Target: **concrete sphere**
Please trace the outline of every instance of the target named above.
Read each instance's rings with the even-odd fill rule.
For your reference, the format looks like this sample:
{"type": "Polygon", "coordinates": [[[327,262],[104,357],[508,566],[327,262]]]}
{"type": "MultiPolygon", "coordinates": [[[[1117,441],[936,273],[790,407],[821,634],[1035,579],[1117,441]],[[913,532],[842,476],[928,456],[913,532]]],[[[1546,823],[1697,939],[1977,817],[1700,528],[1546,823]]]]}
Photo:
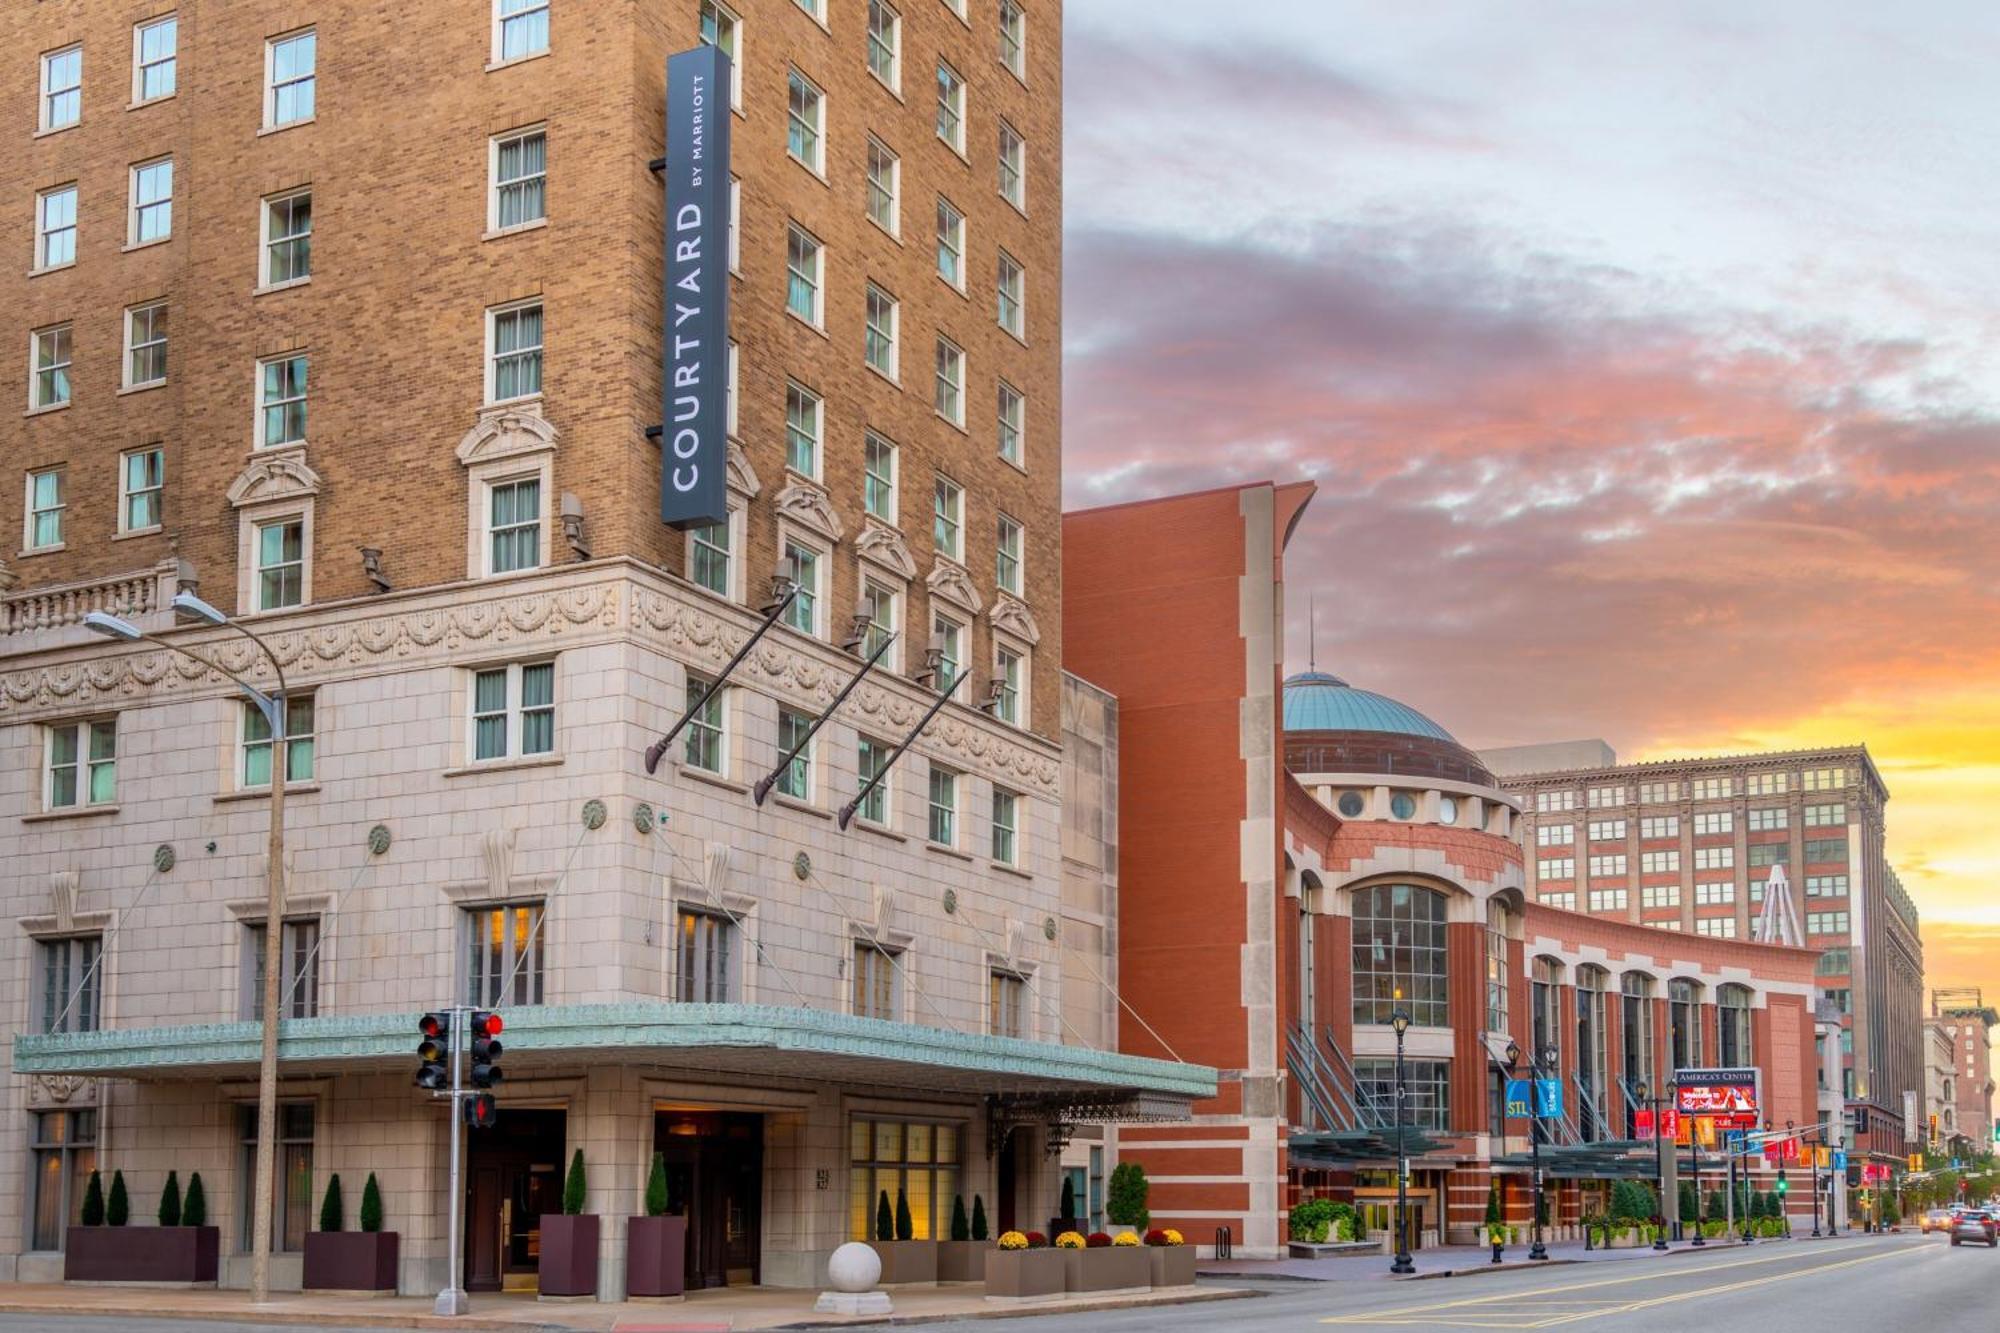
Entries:
{"type": "Polygon", "coordinates": [[[880,1257],[869,1245],[859,1242],[848,1242],[838,1247],[829,1259],[829,1278],[835,1290],[844,1293],[862,1293],[874,1290],[880,1278],[882,1269],[880,1257]]]}

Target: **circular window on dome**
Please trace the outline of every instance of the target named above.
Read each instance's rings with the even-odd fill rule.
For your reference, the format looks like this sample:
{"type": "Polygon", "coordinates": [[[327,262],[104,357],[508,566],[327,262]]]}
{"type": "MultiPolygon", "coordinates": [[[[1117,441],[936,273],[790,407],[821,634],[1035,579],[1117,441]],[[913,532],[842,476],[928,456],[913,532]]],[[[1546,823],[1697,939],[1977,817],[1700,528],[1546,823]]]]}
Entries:
{"type": "Polygon", "coordinates": [[[1441,796],[1439,803],[1439,816],[1440,822],[1449,825],[1456,823],[1459,813],[1458,801],[1454,798],[1449,796],[1441,796]]]}
{"type": "Polygon", "coordinates": [[[1415,797],[1406,792],[1396,792],[1391,799],[1391,811],[1396,819],[1408,820],[1415,817],[1417,806],[1415,797]]]}
{"type": "Polygon", "coordinates": [[[1354,791],[1345,791],[1340,794],[1337,801],[1338,812],[1344,817],[1352,819],[1361,817],[1365,809],[1365,800],[1361,793],[1354,791]]]}

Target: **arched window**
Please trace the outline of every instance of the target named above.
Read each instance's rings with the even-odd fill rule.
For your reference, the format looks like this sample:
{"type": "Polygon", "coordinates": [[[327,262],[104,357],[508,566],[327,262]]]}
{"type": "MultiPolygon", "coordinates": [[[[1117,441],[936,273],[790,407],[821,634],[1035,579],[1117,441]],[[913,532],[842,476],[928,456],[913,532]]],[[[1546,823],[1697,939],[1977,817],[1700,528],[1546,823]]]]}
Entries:
{"type": "Polygon", "coordinates": [[[1719,1054],[1721,1066],[1728,1068],[1750,1067],[1754,1062],[1751,1019],[1752,993],[1747,987],[1731,984],[1718,988],[1718,1008],[1720,1044],[1719,1054]]]}
{"type": "Polygon", "coordinates": [[[1447,1025],[1446,904],[1442,892],[1405,884],[1375,885],[1356,892],[1353,899],[1353,1021],[1358,1024],[1388,1024],[1398,1008],[1410,1015],[1411,1023],[1427,1026],[1447,1025]]]}
{"type": "Polygon", "coordinates": [[[1490,899],[1487,904],[1486,957],[1486,1030],[1493,1033],[1509,1032],[1509,995],[1507,913],[1505,905],[1497,899],[1490,899]]]}
{"type": "Polygon", "coordinates": [[[1702,1038],[1699,1009],[1703,988],[1700,982],[1684,978],[1670,981],[1670,1056],[1673,1071],[1702,1067],[1702,1038]]]}
{"type": "Polygon", "coordinates": [[[1578,1052],[1577,1059],[1577,1078],[1584,1102],[1582,1123],[1587,1141],[1602,1141],[1610,1136],[1605,1114],[1608,1067],[1606,987],[1609,973],[1594,965],[1582,965],[1577,970],[1578,1052]]]}
{"type": "Polygon", "coordinates": [[[1654,1068],[1654,1029],[1652,1001],[1656,983],[1652,976],[1639,972],[1626,972],[1621,980],[1622,1012],[1623,1077],[1628,1095],[1626,1137],[1637,1138],[1636,1105],[1632,1102],[1641,1083],[1647,1084],[1653,1095],[1660,1095],[1660,1083],[1654,1068]]]}
{"type": "Polygon", "coordinates": [[[1563,965],[1559,959],[1537,956],[1533,964],[1532,1003],[1532,1039],[1534,1051],[1540,1052],[1558,1044],[1558,1034],[1561,1029],[1558,988],[1562,982],[1563,965]]]}

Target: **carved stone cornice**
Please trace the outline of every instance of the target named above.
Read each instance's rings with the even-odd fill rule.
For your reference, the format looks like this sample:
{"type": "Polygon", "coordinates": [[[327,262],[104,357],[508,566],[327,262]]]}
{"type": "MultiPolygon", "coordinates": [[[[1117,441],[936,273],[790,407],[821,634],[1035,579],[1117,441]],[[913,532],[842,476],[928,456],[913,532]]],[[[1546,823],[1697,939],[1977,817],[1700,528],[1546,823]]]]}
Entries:
{"type": "Polygon", "coordinates": [[[541,415],[539,403],[530,402],[485,409],[475,424],[461,439],[455,450],[456,458],[465,466],[550,452],[556,448],[558,437],[557,429],[541,415]]]}
{"type": "Polygon", "coordinates": [[[865,523],[855,542],[857,554],[906,581],[914,580],[918,568],[900,532],[881,523],[870,520],[865,523]]]}
{"type": "Polygon", "coordinates": [[[273,456],[256,458],[234,479],[227,492],[228,501],[235,508],[306,498],[317,495],[320,489],[320,479],[297,452],[287,452],[273,456]]]}
{"type": "Polygon", "coordinates": [[[726,470],[726,486],[732,493],[745,500],[755,499],[761,492],[761,482],[745,452],[739,444],[732,442],[728,444],[726,470]]]}
{"type": "Polygon", "coordinates": [[[939,558],[925,580],[931,594],[950,602],[975,615],[983,609],[983,602],[964,568],[955,562],[939,558]]]}
{"type": "Polygon", "coordinates": [[[1040,637],[1038,623],[1025,603],[1009,594],[999,593],[988,615],[989,622],[995,630],[1034,646],[1038,645],[1040,637]]]}
{"type": "Polygon", "coordinates": [[[832,507],[827,492],[808,482],[794,478],[775,497],[774,506],[780,518],[789,520],[837,544],[844,536],[844,526],[832,507]]]}

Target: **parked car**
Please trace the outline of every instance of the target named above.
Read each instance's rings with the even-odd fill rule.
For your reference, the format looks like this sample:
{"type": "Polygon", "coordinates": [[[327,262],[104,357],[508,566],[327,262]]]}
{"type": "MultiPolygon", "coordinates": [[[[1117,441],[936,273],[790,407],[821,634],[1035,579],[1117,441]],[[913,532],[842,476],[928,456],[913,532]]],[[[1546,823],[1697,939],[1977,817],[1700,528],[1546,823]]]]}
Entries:
{"type": "Polygon", "coordinates": [[[1926,1212],[1920,1219],[1920,1230],[1924,1235],[1935,1231],[1949,1231],[1954,1214],[1945,1209],[1935,1208],[1926,1212]]]}
{"type": "Polygon", "coordinates": [[[1991,1248],[2000,1248],[2000,1223],[1991,1212],[1981,1209],[1966,1209],[1958,1215],[1952,1224],[1950,1232],[1950,1242],[1954,1247],[1966,1242],[1982,1243],[1991,1248]]]}

